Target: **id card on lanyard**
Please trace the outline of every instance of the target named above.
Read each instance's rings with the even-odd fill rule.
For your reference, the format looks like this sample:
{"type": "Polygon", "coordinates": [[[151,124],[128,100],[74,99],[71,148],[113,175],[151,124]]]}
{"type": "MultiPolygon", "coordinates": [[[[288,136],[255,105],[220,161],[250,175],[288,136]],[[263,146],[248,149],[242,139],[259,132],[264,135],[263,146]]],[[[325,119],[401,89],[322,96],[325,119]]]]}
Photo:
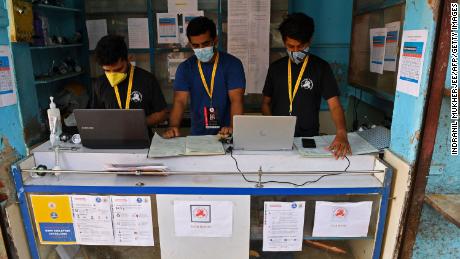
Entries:
{"type": "MultiPolygon", "coordinates": [[[[130,73],[128,87],[126,97],[125,109],[128,110],[130,109],[130,105],[132,88],[133,78],[134,70],[134,66],[132,65],[131,64],[130,73]]],[[[123,109],[121,102],[120,93],[119,95],[118,85],[117,85],[113,87],[115,92],[116,97],[119,108],[119,109],[123,109]]]]}
{"type": "Polygon", "coordinates": [[[211,79],[210,83],[210,87],[209,88],[202,69],[201,63],[198,59],[197,61],[198,63],[198,67],[201,79],[204,87],[210,99],[210,103],[209,107],[205,106],[203,109],[204,120],[205,128],[208,129],[219,129],[220,127],[219,123],[218,122],[218,113],[217,109],[213,106],[213,99],[212,101],[214,86],[216,70],[217,71],[219,57],[219,53],[217,53],[216,56],[213,67],[211,79]]]}
{"type": "Polygon", "coordinates": [[[294,90],[292,90],[292,77],[291,64],[291,60],[289,57],[288,62],[288,89],[290,105],[289,108],[289,115],[292,115],[293,105],[294,99],[296,95],[301,81],[307,65],[308,64],[309,56],[306,56],[303,62],[302,67],[297,79],[296,83],[294,87],[294,90]]]}

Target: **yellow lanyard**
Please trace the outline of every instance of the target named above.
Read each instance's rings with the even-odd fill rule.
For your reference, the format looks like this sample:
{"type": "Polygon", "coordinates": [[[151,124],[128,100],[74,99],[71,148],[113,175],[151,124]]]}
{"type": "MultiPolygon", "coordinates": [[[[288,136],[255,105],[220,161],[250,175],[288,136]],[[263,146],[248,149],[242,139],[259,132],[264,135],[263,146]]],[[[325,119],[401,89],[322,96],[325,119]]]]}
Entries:
{"type": "Polygon", "coordinates": [[[291,115],[293,108],[293,102],[297,92],[306,67],[308,63],[309,56],[306,56],[303,63],[301,70],[299,74],[294,88],[294,93],[292,90],[292,83],[291,64],[291,60],[289,57],[288,64],[288,85],[289,99],[290,103],[289,114],[291,115]]]}
{"type": "MultiPolygon", "coordinates": [[[[132,83],[133,81],[134,67],[132,64],[131,66],[129,80],[126,98],[125,110],[129,110],[130,103],[131,99],[132,83]]],[[[118,85],[117,84],[114,88],[115,94],[117,99],[118,105],[120,109],[124,109],[122,107],[120,96],[118,89],[118,85]]]]}
{"type": "Polygon", "coordinates": [[[211,83],[211,87],[209,88],[207,83],[201,66],[201,63],[198,59],[198,65],[199,71],[203,85],[207,93],[210,98],[211,105],[212,107],[212,99],[214,86],[215,76],[217,68],[219,57],[219,53],[217,53],[216,56],[214,63],[211,80],[210,85],[211,83]]]}

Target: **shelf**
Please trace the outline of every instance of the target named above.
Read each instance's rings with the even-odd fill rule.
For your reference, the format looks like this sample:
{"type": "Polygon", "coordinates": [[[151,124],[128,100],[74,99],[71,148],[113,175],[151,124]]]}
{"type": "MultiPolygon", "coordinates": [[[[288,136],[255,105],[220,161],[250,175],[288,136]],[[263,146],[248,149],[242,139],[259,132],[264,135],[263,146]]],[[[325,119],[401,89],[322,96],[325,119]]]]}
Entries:
{"type": "Polygon", "coordinates": [[[80,9],[65,7],[56,6],[52,5],[39,4],[35,4],[34,7],[46,10],[53,10],[60,11],[73,12],[80,13],[81,11],[80,9]]]}
{"type": "Polygon", "coordinates": [[[78,44],[74,44],[58,45],[40,46],[31,46],[30,49],[33,50],[40,50],[55,49],[72,48],[80,47],[84,45],[80,43],[78,44]]]}
{"type": "Polygon", "coordinates": [[[72,72],[74,73],[70,73],[63,75],[55,76],[43,79],[36,80],[35,83],[36,85],[41,84],[46,84],[58,81],[75,77],[82,75],[85,72],[72,72]]]}
{"type": "Polygon", "coordinates": [[[424,201],[443,216],[447,220],[454,224],[460,228],[460,216],[458,212],[460,211],[460,194],[426,194],[424,201]]]}

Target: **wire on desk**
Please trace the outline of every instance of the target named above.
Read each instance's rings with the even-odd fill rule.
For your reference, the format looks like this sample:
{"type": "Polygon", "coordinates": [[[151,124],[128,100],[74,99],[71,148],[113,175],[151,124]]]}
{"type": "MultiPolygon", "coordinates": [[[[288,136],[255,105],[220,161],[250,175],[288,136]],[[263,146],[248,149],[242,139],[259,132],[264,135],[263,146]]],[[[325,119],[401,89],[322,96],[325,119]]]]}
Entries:
{"type": "MultiPolygon", "coordinates": [[[[331,176],[340,175],[346,173],[351,163],[348,157],[346,155],[345,157],[348,162],[348,164],[344,171],[335,173],[329,173],[322,175],[316,179],[315,180],[307,181],[301,184],[285,181],[267,181],[259,182],[262,184],[273,183],[284,184],[288,184],[292,185],[296,187],[301,187],[307,184],[310,184],[315,183],[319,181],[323,178],[327,176],[331,176]]],[[[246,182],[253,183],[259,183],[258,181],[255,181],[247,179],[243,172],[240,170],[239,165],[237,160],[233,155],[233,148],[230,146],[227,150],[230,154],[231,158],[235,161],[236,168],[246,182]]]]}

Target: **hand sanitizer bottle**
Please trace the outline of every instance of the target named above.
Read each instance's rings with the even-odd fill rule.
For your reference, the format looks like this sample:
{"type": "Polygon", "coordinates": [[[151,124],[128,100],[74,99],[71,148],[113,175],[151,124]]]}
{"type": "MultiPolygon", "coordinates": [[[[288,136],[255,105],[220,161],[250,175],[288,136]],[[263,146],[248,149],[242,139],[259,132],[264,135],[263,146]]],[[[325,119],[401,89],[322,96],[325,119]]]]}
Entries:
{"type": "Polygon", "coordinates": [[[57,107],[56,109],[56,105],[54,102],[54,97],[50,97],[51,102],[50,103],[50,107],[47,111],[50,129],[50,141],[52,145],[53,147],[55,142],[59,137],[62,133],[62,128],[60,111],[57,107]]]}

